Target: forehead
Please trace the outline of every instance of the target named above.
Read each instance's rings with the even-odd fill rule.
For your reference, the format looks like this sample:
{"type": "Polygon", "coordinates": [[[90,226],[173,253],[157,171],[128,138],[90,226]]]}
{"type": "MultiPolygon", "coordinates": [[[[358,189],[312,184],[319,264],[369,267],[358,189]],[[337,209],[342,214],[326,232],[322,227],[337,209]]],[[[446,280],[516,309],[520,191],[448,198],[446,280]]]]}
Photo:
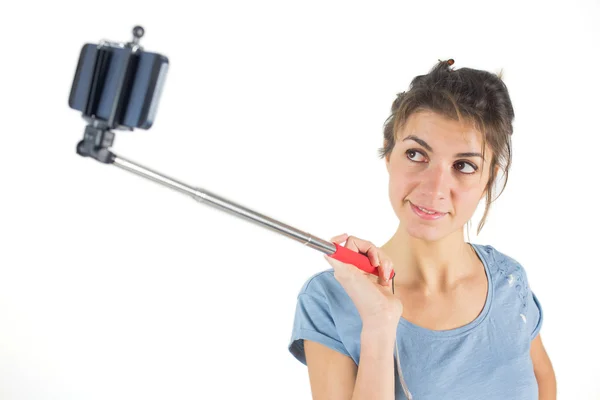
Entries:
{"type": "Polygon", "coordinates": [[[415,136],[427,142],[434,150],[440,148],[438,150],[462,148],[468,147],[474,150],[481,149],[483,141],[481,132],[476,129],[470,122],[461,122],[453,120],[432,111],[420,111],[414,113],[409,116],[403,129],[398,132],[398,142],[400,142],[409,135],[415,136]]]}

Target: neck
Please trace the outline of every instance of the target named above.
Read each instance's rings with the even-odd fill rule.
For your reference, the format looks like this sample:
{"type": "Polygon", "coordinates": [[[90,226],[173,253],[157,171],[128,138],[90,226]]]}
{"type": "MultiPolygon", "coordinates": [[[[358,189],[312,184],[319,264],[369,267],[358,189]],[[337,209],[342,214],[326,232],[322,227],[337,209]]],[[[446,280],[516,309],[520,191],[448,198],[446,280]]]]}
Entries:
{"type": "Polygon", "coordinates": [[[477,256],[469,244],[464,241],[462,230],[457,231],[438,241],[428,241],[412,237],[400,225],[393,237],[380,248],[392,259],[396,273],[395,286],[410,286],[427,293],[441,292],[450,289],[462,279],[472,274],[477,256]]]}

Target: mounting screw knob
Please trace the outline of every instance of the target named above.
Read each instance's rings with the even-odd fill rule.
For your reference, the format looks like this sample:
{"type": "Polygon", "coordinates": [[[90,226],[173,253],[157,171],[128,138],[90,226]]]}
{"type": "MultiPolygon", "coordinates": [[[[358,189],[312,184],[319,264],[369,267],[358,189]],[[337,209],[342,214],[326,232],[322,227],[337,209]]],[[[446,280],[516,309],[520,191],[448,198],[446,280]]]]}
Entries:
{"type": "Polygon", "coordinates": [[[145,32],[142,26],[135,26],[133,29],[133,36],[137,39],[139,40],[144,34],[145,32]]]}

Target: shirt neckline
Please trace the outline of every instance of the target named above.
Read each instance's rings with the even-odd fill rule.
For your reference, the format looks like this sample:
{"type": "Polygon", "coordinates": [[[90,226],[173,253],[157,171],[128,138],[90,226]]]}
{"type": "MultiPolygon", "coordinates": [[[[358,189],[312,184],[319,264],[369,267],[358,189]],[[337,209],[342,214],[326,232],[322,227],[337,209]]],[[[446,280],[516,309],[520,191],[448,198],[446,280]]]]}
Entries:
{"type": "Polygon", "coordinates": [[[454,337],[462,335],[478,327],[486,320],[490,310],[494,294],[494,286],[487,258],[484,254],[479,245],[466,242],[472,247],[483,264],[487,279],[487,286],[488,284],[486,299],[484,307],[478,316],[472,321],[467,324],[460,327],[447,330],[433,330],[419,326],[401,317],[399,325],[408,329],[408,330],[420,335],[441,338],[454,337]]]}

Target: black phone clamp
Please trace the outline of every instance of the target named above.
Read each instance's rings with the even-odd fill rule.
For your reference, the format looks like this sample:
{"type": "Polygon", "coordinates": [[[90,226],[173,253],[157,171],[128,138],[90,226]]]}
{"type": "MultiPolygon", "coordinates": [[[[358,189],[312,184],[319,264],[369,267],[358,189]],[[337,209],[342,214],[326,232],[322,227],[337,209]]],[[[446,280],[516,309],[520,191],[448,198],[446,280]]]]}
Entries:
{"type": "Polygon", "coordinates": [[[134,26],[133,31],[133,40],[126,43],[114,42],[105,40],[97,44],[85,44],[82,48],[69,98],[70,107],[82,112],[82,116],[88,123],[85,129],[83,139],[77,144],[76,153],[82,156],[91,157],[103,163],[113,163],[114,156],[109,149],[115,138],[115,133],[111,130],[133,130],[134,128],[149,129],[154,121],[168,66],[168,59],[160,54],[145,52],[139,41],[145,32],[142,26],[134,26]]]}

